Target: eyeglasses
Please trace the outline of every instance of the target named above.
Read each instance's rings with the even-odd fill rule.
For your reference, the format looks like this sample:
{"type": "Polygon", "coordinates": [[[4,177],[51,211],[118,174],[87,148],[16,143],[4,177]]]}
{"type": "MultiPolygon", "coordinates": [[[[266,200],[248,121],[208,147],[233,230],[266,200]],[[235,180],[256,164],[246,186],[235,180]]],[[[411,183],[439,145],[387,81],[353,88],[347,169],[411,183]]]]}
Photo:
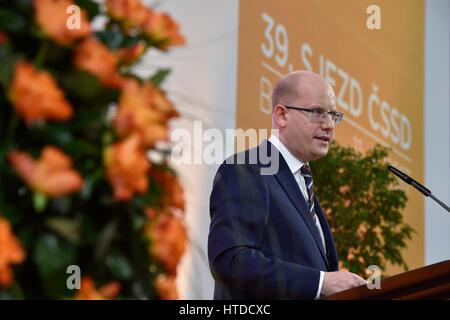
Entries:
{"type": "Polygon", "coordinates": [[[320,110],[322,109],[309,109],[297,107],[285,106],[287,109],[291,109],[304,111],[312,113],[311,114],[311,120],[312,122],[321,123],[327,120],[329,114],[335,124],[339,124],[342,120],[343,116],[343,114],[339,112],[320,110]]]}

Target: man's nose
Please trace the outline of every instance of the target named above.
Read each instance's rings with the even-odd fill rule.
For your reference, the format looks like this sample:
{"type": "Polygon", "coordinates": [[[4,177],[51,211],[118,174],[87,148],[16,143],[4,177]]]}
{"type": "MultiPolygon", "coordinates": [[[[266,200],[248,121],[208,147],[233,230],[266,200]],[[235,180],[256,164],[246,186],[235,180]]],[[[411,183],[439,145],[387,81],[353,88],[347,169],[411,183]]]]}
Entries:
{"type": "Polygon", "coordinates": [[[334,129],[335,125],[334,121],[331,114],[327,114],[327,119],[321,123],[323,129],[326,130],[330,130],[334,129]]]}

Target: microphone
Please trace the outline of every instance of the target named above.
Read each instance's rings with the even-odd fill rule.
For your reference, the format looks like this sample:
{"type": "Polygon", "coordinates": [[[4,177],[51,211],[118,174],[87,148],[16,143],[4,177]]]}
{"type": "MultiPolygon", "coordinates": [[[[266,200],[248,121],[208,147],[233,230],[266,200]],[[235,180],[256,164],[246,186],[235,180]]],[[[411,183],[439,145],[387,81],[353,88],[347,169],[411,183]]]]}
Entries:
{"type": "Polygon", "coordinates": [[[450,208],[445,204],[435,197],[430,190],[425,187],[421,184],[410,177],[396,168],[390,165],[388,165],[388,169],[401,179],[407,183],[413,186],[423,194],[427,197],[430,197],[443,207],[445,209],[449,212],[450,212],[450,208]]]}

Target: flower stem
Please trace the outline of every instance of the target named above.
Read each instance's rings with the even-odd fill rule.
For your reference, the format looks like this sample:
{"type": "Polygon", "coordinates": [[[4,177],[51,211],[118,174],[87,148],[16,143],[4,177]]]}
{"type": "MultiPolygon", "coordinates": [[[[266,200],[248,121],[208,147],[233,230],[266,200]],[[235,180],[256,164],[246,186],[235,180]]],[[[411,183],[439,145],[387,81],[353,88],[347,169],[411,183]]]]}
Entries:
{"type": "Polygon", "coordinates": [[[37,54],[34,60],[34,64],[36,68],[40,68],[42,65],[45,59],[48,49],[49,45],[49,41],[47,39],[42,41],[41,42],[41,43],[37,54]]]}

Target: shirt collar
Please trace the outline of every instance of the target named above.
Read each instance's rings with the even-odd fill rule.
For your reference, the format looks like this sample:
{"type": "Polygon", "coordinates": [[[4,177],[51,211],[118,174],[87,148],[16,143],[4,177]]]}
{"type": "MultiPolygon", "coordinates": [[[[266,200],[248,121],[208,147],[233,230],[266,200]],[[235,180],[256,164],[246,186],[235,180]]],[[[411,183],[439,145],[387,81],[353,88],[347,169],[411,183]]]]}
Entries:
{"type": "Polygon", "coordinates": [[[292,154],[287,148],[281,141],[278,137],[273,134],[272,134],[268,140],[269,141],[277,148],[283,157],[287,164],[291,172],[294,174],[305,164],[294,156],[292,154]]]}

